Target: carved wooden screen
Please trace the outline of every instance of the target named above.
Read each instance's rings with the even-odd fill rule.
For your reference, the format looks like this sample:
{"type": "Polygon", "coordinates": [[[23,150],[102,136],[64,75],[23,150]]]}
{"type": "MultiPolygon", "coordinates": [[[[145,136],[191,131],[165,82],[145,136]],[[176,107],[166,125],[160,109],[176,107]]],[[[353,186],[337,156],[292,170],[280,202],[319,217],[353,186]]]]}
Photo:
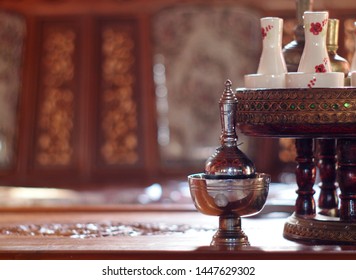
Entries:
{"type": "Polygon", "coordinates": [[[138,105],[139,96],[138,89],[140,82],[138,76],[138,57],[137,27],[135,21],[125,20],[121,21],[116,19],[99,21],[97,25],[98,29],[98,35],[100,63],[99,86],[97,98],[98,110],[98,122],[97,135],[98,147],[96,156],[98,160],[97,164],[102,167],[109,167],[138,166],[143,162],[140,156],[142,147],[141,138],[139,135],[140,117],[139,118],[140,109],[138,105]]]}
{"type": "Polygon", "coordinates": [[[111,182],[116,183],[118,179],[128,180],[128,172],[134,173],[143,166],[143,141],[140,133],[142,124],[139,103],[138,39],[136,21],[131,19],[116,17],[112,20],[93,17],[59,17],[41,18],[35,21],[35,45],[39,47],[33,54],[36,58],[33,74],[29,73],[35,80],[35,86],[30,92],[32,101],[27,105],[34,107],[28,115],[34,118],[32,139],[27,169],[28,177],[23,182],[38,185],[48,184],[53,185],[69,185],[111,182]]]}
{"type": "Polygon", "coordinates": [[[26,140],[28,147],[24,150],[19,150],[20,167],[24,168],[20,174],[24,174],[20,182],[25,185],[64,185],[68,183],[75,184],[79,182],[81,172],[80,157],[80,148],[83,137],[81,128],[80,117],[83,112],[80,105],[82,97],[80,78],[81,64],[80,47],[82,32],[80,19],[73,17],[59,17],[50,18],[44,17],[36,20],[33,30],[29,35],[35,44],[29,47],[31,52],[26,54],[34,58],[31,65],[26,65],[26,74],[33,82],[26,87],[22,97],[27,108],[22,113],[24,118],[32,120],[28,124],[32,130],[26,134],[27,130],[21,131],[21,146],[26,140]],[[28,158],[25,167],[26,154],[28,158]]]}
{"type": "Polygon", "coordinates": [[[77,132],[79,127],[78,119],[80,92],[78,85],[80,65],[78,60],[79,56],[79,23],[72,20],[58,22],[46,21],[42,22],[41,29],[40,47],[39,51],[40,55],[38,90],[36,106],[35,137],[35,146],[33,158],[34,165],[38,168],[65,167],[75,167],[75,160],[78,156],[78,151],[75,144],[79,141],[77,132]]]}

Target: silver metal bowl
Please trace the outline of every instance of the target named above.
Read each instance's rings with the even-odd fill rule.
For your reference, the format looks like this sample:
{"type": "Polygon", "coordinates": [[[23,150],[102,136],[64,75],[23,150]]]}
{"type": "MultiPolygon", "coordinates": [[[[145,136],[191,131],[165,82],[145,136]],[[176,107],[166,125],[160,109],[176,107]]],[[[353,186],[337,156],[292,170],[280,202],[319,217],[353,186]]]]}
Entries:
{"type": "Polygon", "coordinates": [[[269,189],[270,175],[262,173],[256,173],[256,178],[236,179],[207,179],[204,173],[196,173],[188,176],[188,180],[192,199],[198,211],[207,215],[219,216],[219,230],[214,236],[211,245],[222,246],[229,248],[234,248],[249,245],[248,239],[241,229],[241,217],[251,216],[256,214],[262,210],[266,202],[269,189]]]}

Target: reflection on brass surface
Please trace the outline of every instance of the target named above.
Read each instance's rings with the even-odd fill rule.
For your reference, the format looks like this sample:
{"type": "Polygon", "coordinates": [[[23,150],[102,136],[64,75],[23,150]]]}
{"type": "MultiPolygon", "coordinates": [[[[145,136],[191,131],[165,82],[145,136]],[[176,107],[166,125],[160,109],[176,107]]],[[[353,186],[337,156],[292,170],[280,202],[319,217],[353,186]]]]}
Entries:
{"type": "Polygon", "coordinates": [[[215,153],[208,158],[205,164],[205,175],[211,179],[215,179],[223,177],[232,179],[253,178],[255,175],[255,168],[254,163],[238,148],[238,138],[236,132],[236,117],[237,101],[234,93],[232,89],[232,84],[230,80],[225,81],[225,89],[219,102],[221,126],[220,145],[216,150],[215,153]]]}
{"type": "Polygon", "coordinates": [[[204,173],[189,175],[188,178],[191,196],[197,210],[206,215],[219,216],[219,228],[212,240],[211,245],[224,248],[230,250],[249,245],[248,238],[241,229],[241,217],[246,216],[250,216],[256,214],[262,210],[265,204],[269,190],[270,176],[262,173],[257,173],[256,178],[238,179],[207,179],[204,173]]]}
{"type": "Polygon", "coordinates": [[[119,30],[109,26],[103,29],[102,38],[102,53],[103,57],[102,68],[102,75],[103,91],[101,95],[101,104],[102,108],[101,123],[101,129],[103,133],[103,141],[101,145],[100,153],[106,164],[133,164],[137,162],[138,158],[137,147],[138,147],[137,124],[137,107],[134,98],[134,89],[135,77],[133,72],[133,68],[135,60],[134,52],[134,41],[130,32],[123,30],[119,30]]]}
{"type": "Polygon", "coordinates": [[[344,88],[316,88],[312,89],[281,89],[275,90],[271,89],[261,90],[237,90],[236,94],[238,101],[237,123],[242,124],[262,125],[263,124],[344,124],[351,124],[355,122],[356,116],[356,89],[344,88]]]}
{"type": "Polygon", "coordinates": [[[288,239],[296,241],[320,244],[356,244],[356,225],[352,223],[344,222],[340,222],[339,218],[334,218],[320,215],[314,218],[304,218],[292,215],[289,219],[285,224],[284,229],[284,237],[288,239]]]}
{"type": "Polygon", "coordinates": [[[39,134],[37,138],[37,150],[36,159],[37,163],[44,166],[53,165],[67,165],[71,163],[73,154],[72,141],[74,110],[74,93],[70,85],[74,78],[74,59],[76,33],[72,30],[68,29],[65,30],[52,30],[45,35],[43,46],[42,71],[43,75],[42,84],[43,88],[42,99],[39,110],[38,125],[39,134]]]}
{"type": "Polygon", "coordinates": [[[256,178],[240,179],[206,179],[204,174],[197,174],[189,176],[189,184],[192,198],[197,209],[203,214],[216,216],[221,215],[230,215],[247,216],[258,213],[264,206],[268,193],[269,176],[265,174],[257,173],[256,178]]]}

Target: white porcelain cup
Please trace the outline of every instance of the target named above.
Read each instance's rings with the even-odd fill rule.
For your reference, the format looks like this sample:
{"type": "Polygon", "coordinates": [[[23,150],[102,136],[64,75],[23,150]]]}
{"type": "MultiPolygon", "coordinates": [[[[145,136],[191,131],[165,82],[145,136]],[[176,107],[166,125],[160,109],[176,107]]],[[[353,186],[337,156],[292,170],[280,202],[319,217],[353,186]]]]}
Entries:
{"type": "Polygon", "coordinates": [[[286,87],[289,88],[335,88],[344,87],[344,73],[338,72],[314,73],[291,72],[286,74],[286,87]]]}
{"type": "Polygon", "coordinates": [[[351,72],[350,79],[351,81],[350,82],[352,87],[356,87],[356,71],[352,71],[354,72],[351,72]]]}
{"type": "Polygon", "coordinates": [[[247,88],[253,89],[260,88],[285,88],[285,74],[249,74],[244,76],[244,81],[246,89],[247,88]]]}

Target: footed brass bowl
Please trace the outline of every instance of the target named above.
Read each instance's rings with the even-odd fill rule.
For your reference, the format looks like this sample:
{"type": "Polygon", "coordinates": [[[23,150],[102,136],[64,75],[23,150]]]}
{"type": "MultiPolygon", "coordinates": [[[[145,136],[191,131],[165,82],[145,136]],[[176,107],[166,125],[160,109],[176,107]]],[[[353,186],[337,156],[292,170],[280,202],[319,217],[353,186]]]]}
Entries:
{"type": "Polygon", "coordinates": [[[248,239],[241,229],[241,217],[253,215],[261,211],[265,205],[268,194],[270,179],[269,175],[262,173],[257,173],[255,178],[235,179],[206,179],[204,173],[199,173],[188,176],[190,191],[195,206],[199,212],[208,215],[219,216],[219,229],[213,238],[211,245],[218,246],[223,246],[232,249],[238,247],[249,245],[248,239]]]}

